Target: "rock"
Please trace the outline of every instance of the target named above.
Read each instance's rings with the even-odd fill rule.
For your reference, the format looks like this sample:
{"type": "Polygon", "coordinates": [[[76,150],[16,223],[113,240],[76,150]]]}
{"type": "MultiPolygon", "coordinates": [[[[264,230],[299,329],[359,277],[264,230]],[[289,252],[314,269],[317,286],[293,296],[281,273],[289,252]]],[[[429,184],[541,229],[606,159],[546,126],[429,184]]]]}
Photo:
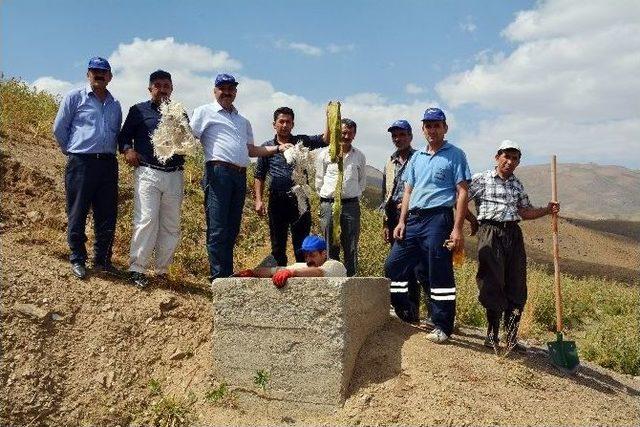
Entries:
{"type": "Polygon", "coordinates": [[[49,311],[39,307],[33,304],[14,304],[14,310],[22,314],[27,316],[41,321],[45,320],[49,318],[51,314],[49,311]]]}
{"type": "Polygon", "coordinates": [[[102,311],[105,312],[111,309],[112,307],[113,306],[109,303],[105,304],[102,308],[102,311]]]}
{"type": "Polygon", "coordinates": [[[64,316],[58,313],[53,312],[51,315],[52,320],[57,321],[62,321],[64,320],[64,316]]]}
{"type": "Polygon", "coordinates": [[[109,371],[106,375],[105,380],[105,384],[106,388],[111,388],[113,384],[115,376],[115,375],[114,371],[109,371]]]}
{"type": "Polygon", "coordinates": [[[170,295],[165,295],[159,304],[159,307],[161,311],[168,311],[179,306],[179,303],[175,297],[170,295]]]}
{"type": "Polygon", "coordinates": [[[183,351],[177,348],[174,352],[169,358],[171,360],[180,360],[192,356],[192,352],[188,351],[183,351]]]}
{"type": "Polygon", "coordinates": [[[33,222],[40,221],[38,220],[42,219],[42,215],[40,212],[36,211],[31,211],[26,214],[26,215],[29,220],[33,222]]]}

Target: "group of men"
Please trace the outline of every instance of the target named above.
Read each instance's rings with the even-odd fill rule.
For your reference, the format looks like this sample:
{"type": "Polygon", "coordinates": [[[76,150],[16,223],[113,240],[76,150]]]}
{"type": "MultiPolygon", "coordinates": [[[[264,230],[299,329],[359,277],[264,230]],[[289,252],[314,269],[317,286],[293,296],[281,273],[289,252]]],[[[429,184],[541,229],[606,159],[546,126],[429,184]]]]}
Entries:
{"type": "MultiPolygon", "coordinates": [[[[464,246],[463,225],[466,218],[479,236],[479,270],[477,276],[481,302],[488,312],[487,344],[497,346],[500,318],[516,326],[526,299],[526,260],[519,221],[559,212],[557,202],[542,208],[533,208],[519,180],[512,174],[520,161],[521,149],[517,144],[505,140],[496,153],[496,168],[472,177],[464,152],[444,139],[448,129],[445,113],[437,108],[428,108],[421,122],[427,146],[418,150],[411,147],[413,132],[407,120],[397,120],[388,129],[396,149],[384,169],[384,240],[392,245],[385,266],[385,274],[391,281],[391,301],[398,317],[408,322],[419,322],[420,287],[428,298],[432,330],[427,337],[438,344],[446,341],[453,331],[456,292],[451,253],[464,246]],[[474,199],[478,214],[477,219],[466,207],[474,199]]],[[[278,267],[240,271],[237,276],[272,277],[275,286],[283,286],[290,276],[352,276],[357,273],[360,226],[360,200],[366,185],[366,159],[364,153],[352,145],[358,125],[346,117],[341,123],[342,170],[331,160],[325,135],[293,135],[295,113],[288,107],[278,108],[273,115],[274,138],[255,146],[251,124],[234,107],[238,83],[230,74],[218,74],[213,87],[214,102],[196,108],[189,122],[193,135],[201,141],[205,156],[204,191],[207,248],[211,280],[233,275],[233,249],[239,233],[246,192],[246,172],[250,157],[258,157],[254,183],[256,213],[268,216],[272,253],[278,267]],[[315,187],[320,197],[320,224],[325,238],[310,235],[311,221],[310,209],[298,209],[299,198],[294,194],[293,167],[282,154],[299,142],[315,153],[315,187]],[[332,242],[332,213],[339,176],[343,176],[341,196],[340,242],[332,242]],[[296,262],[287,268],[286,245],[290,231],[296,262]],[[263,198],[268,177],[268,209],[263,198]],[[339,262],[341,246],[345,265],[339,262]]],[[[134,167],[134,220],[129,263],[130,280],[141,289],[148,285],[146,272],[154,252],[156,275],[166,275],[180,237],[180,214],[184,186],[183,175],[184,155],[175,155],[163,163],[154,155],[152,136],[161,119],[160,104],[169,100],[173,90],[171,74],[159,69],[149,76],[149,99],[131,107],[122,127],[121,106],[106,88],[113,76],[107,59],[95,57],[88,62],[87,87],[70,91],[63,100],[54,123],[54,134],[63,153],[68,156],[65,177],[71,269],[80,279],[87,277],[86,218],[92,208],[95,233],[93,270],[121,274],[111,263],[118,202],[116,150],[121,151],[127,164],[134,167]]],[[[507,339],[515,342],[517,328],[507,339]]]]}

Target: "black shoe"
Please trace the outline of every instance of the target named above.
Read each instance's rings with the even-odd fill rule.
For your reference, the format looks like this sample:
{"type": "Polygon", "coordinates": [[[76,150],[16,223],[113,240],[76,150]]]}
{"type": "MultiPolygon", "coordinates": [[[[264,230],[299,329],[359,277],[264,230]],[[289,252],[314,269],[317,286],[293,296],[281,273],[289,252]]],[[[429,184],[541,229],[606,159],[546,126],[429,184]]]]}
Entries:
{"type": "Polygon", "coordinates": [[[132,272],[130,278],[130,279],[134,284],[137,288],[142,289],[146,288],[149,282],[148,279],[145,274],[137,272],[132,272]]]}
{"type": "Polygon", "coordinates": [[[126,276],[126,275],[123,271],[118,269],[110,263],[106,264],[94,263],[93,268],[94,271],[110,275],[115,277],[122,278],[126,276]]]}
{"type": "Polygon", "coordinates": [[[78,278],[83,280],[86,276],[86,268],[84,264],[80,262],[75,262],[71,264],[72,269],[72,273],[78,278]]]}

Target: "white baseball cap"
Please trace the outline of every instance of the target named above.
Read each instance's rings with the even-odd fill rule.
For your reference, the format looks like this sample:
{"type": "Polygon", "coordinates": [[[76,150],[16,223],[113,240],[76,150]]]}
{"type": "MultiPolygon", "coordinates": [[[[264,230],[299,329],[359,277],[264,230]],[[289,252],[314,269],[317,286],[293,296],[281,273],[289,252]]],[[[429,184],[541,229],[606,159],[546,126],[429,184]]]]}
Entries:
{"type": "Polygon", "coordinates": [[[510,140],[503,140],[498,148],[498,152],[505,150],[514,149],[520,152],[521,153],[522,151],[519,145],[516,143],[510,140]]]}

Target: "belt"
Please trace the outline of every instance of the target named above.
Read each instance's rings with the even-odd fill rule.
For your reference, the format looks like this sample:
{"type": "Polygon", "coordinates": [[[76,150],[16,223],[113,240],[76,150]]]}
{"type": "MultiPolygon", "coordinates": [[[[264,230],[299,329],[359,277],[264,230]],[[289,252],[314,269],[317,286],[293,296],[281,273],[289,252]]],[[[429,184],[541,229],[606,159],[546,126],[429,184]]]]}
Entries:
{"type": "Polygon", "coordinates": [[[207,164],[211,164],[217,166],[222,166],[240,173],[246,173],[246,167],[241,167],[229,162],[218,160],[212,160],[207,162],[207,164]]]}
{"type": "Polygon", "coordinates": [[[166,172],[170,172],[181,171],[185,168],[182,165],[178,166],[169,167],[159,166],[161,165],[150,164],[143,162],[139,162],[140,166],[148,167],[152,169],[161,171],[166,172]]]}
{"type": "MultiPolygon", "coordinates": [[[[355,197],[351,198],[342,198],[341,201],[343,203],[347,203],[356,202],[360,199],[358,197],[355,197]]],[[[336,200],[333,198],[327,198],[321,197],[320,200],[322,202],[327,202],[332,203],[336,200]]]]}
{"type": "Polygon", "coordinates": [[[518,226],[519,221],[502,221],[488,220],[484,219],[479,221],[481,225],[490,225],[506,229],[507,228],[511,227],[518,226]]]}
{"type": "Polygon", "coordinates": [[[436,213],[451,212],[452,212],[452,207],[443,206],[439,206],[437,207],[419,209],[421,208],[415,208],[409,211],[409,215],[422,216],[431,215],[436,213]]]}
{"type": "Polygon", "coordinates": [[[73,155],[82,158],[92,159],[109,160],[114,159],[116,158],[115,154],[111,153],[70,153],[68,154],[73,155]]]}

